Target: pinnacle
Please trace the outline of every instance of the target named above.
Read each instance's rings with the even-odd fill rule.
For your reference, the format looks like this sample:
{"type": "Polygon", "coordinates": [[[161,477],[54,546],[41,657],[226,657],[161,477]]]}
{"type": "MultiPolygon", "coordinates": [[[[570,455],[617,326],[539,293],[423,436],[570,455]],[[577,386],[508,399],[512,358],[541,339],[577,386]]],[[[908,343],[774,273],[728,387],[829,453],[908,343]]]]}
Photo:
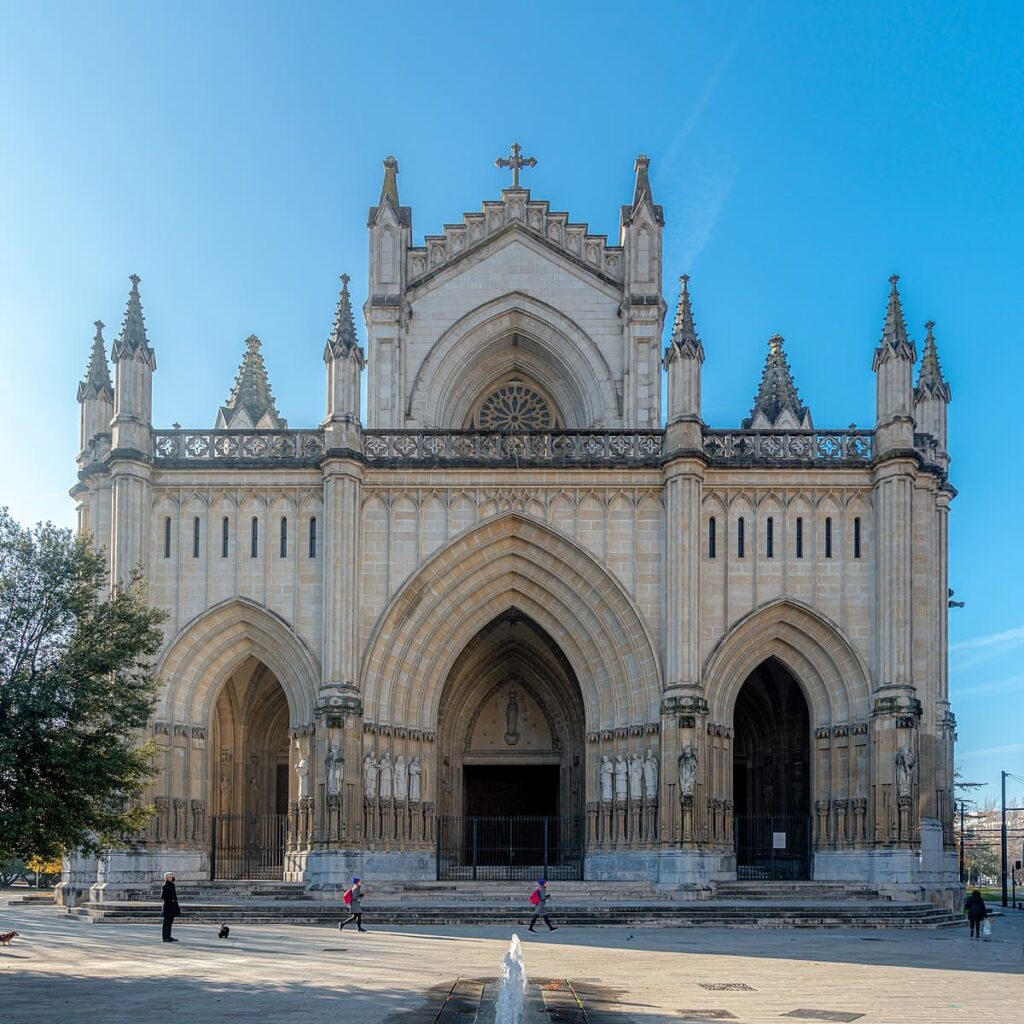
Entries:
{"type": "Polygon", "coordinates": [[[359,349],[349,291],[350,276],[344,273],[340,276],[341,286],[336,314],[332,330],[324,349],[324,361],[328,363],[331,359],[343,357],[359,349]]]}
{"type": "Polygon", "coordinates": [[[895,350],[900,350],[905,346],[912,351],[912,345],[907,333],[900,294],[898,288],[899,274],[894,274],[889,277],[890,290],[882,337],[880,345],[895,350]]]}
{"type": "Polygon", "coordinates": [[[769,339],[767,356],[758,392],[749,418],[743,421],[743,429],[783,428],[796,429],[812,429],[809,409],[801,403],[784,350],[784,340],[781,335],[775,334],[769,339]]]}
{"type": "Polygon", "coordinates": [[[653,203],[653,198],[650,185],[648,172],[650,163],[649,156],[640,153],[635,160],[634,169],[636,176],[634,195],[632,205],[634,209],[642,203],[645,197],[653,203]]]}
{"type": "Polygon", "coordinates": [[[399,205],[399,201],[397,181],[397,175],[399,171],[398,161],[393,155],[389,155],[383,160],[384,176],[379,203],[383,205],[386,201],[390,203],[397,209],[399,205]]]}
{"type": "Polygon", "coordinates": [[[108,401],[113,402],[113,389],[106,357],[105,344],[102,332],[104,325],[102,321],[98,320],[93,323],[96,329],[86,374],[78,388],[78,398],[80,402],[86,398],[106,397],[108,401]]]}
{"type": "Polygon", "coordinates": [[[925,324],[926,336],[917,385],[915,389],[915,400],[920,400],[925,397],[935,396],[942,397],[947,403],[950,399],[950,390],[948,384],[944,379],[942,372],[933,331],[935,325],[935,321],[929,321],[925,324]]]}
{"type": "Polygon", "coordinates": [[[287,425],[278,412],[271,390],[261,350],[261,342],[254,334],[246,339],[246,348],[235,382],[228,399],[219,412],[217,419],[217,429],[241,427],[284,429],[287,425]]]}
{"type": "Polygon", "coordinates": [[[115,363],[126,356],[140,355],[155,368],[155,357],[147,336],[139,289],[140,277],[133,273],[129,278],[132,284],[120,333],[112,348],[112,358],[115,363]]]}
{"type": "Polygon", "coordinates": [[[696,331],[688,286],[690,278],[687,273],[680,276],[680,291],[670,345],[682,354],[703,358],[703,347],[696,331]]]}

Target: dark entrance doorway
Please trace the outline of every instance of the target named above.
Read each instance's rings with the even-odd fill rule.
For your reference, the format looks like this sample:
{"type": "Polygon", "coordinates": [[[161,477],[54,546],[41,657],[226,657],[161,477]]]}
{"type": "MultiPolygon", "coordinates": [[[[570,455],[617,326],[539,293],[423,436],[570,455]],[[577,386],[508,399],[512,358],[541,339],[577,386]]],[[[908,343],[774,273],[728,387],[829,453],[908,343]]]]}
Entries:
{"type": "Polygon", "coordinates": [[[466,765],[464,769],[464,794],[466,815],[472,817],[557,816],[560,778],[559,765],[466,765]]]}
{"type": "Polygon", "coordinates": [[[810,877],[811,831],[810,804],[810,719],[807,703],[795,679],[780,661],[770,658],[752,672],[739,692],[734,713],[734,831],[738,879],[806,879],[810,877]]]}

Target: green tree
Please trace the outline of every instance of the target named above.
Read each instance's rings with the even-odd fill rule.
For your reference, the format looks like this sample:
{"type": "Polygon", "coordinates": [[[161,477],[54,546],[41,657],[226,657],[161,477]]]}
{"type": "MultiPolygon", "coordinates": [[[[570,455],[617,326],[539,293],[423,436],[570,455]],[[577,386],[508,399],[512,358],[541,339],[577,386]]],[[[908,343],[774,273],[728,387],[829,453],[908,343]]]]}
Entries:
{"type": "Polygon", "coordinates": [[[90,540],[49,524],[23,529],[4,509],[0,509],[0,857],[51,859],[76,846],[91,849],[126,839],[146,823],[149,810],[132,805],[151,773],[151,751],[132,734],[146,725],[157,697],[152,661],[159,648],[164,612],[146,606],[138,574],[125,586],[108,590],[104,556],[94,551],[90,540]]]}

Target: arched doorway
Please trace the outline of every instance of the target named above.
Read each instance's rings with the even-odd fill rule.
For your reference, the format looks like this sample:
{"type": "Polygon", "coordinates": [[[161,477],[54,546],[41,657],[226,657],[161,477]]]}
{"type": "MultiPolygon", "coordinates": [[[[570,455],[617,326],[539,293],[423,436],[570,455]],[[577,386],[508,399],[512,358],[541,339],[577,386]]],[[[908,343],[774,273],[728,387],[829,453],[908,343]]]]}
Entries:
{"type": "Polygon", "coordinates": [[[798,683],[782,662],[772,656],[752,671],[738,693],[734,710],[733,787],[738,879],[801,879],[810,878],[810,717],[807,702],[798,683]]]}
{"type": "Polygon", "coordinates": [[[209,751],[214,762],[210,771],[211,843],[211,876],[215,878],[271,879],[283,877],[290,776],[289,767],[289,711],[285,693],[273,672],[259,658],[247,657],[224,681],[211,712],[209,751]]]}
{"type": "Polygon", "coordinates": [[[465,647],[448,674],[439,709],[438,750],[441,758],[438,831],[438,873],[445,878],[531,878],[541,874],[556,878],[582,878],[582,845],[584,718],[583,698],[572,667],[551,637],[529,617],[512,608],[481,629],[465,647]]]}

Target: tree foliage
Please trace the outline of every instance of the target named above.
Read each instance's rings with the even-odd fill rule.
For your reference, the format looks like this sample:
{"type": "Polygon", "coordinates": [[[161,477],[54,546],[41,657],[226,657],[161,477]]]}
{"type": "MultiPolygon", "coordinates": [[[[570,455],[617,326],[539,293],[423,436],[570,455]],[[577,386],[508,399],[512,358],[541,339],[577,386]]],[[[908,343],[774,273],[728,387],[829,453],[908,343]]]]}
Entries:
{"type": "Polygon", "coordinates": [[[23,529],[4,509],[0,509],[0,857],[51,859],[74,847],[93,848],[122,840],[138,830],[148,816],[146,809],[130,806],[150,776],[151,750],[137,742],[156,701],[156,683],[151,661],[159,649],[164,612],[147,607],[137,573],[126,586],[108,590],[104,555],[95,551],[89,538],[48,524],[23,529]]]}

